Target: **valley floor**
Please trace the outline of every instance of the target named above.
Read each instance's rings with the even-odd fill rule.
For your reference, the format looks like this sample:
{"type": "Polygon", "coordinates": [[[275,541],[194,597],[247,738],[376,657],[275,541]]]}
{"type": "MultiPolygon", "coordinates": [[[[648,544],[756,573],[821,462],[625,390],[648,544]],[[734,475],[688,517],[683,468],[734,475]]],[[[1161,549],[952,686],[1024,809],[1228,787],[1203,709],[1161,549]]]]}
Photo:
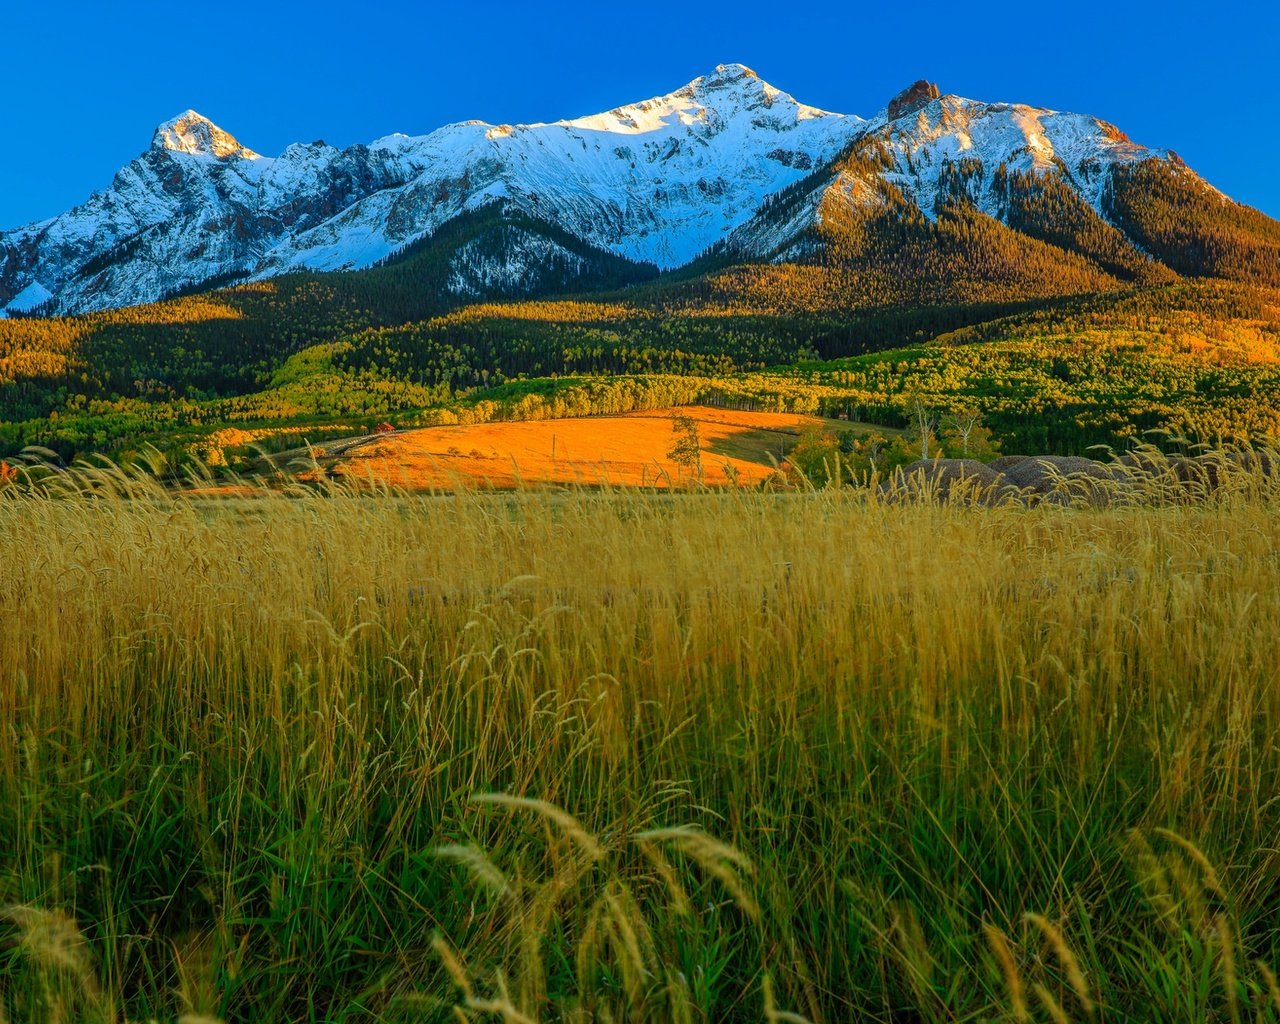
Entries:
{"type": "MultiPolygon", "coordinates": [[[[312,453],[329,476],[359,482],[369,480],[414,490],[478,486],[506,489],[529,483],[573,484],[664,488],[697,478],[709,485],[758,483],[773,474],[804,428],[832,423],[809,415],[722,410],[701,405],[619,415],[424,428],[316,445],[312,453]],[[701,468],[679,465],[668,456],[674,442],[673,416],[687,415],[696,425],[701,452],[701,468]]],[[[873,429],[862,425],[841,423],[841,428],[864,434],[873,429]]],[[[890,435],[898,431],[876,428],[890,435]]]]}

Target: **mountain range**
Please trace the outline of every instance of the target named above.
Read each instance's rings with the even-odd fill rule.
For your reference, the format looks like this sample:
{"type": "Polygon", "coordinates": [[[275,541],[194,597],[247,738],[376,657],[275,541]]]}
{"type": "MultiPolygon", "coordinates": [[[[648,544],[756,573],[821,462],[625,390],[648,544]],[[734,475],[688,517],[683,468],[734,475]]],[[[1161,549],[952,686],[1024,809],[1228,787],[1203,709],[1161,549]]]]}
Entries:
{"type": "Polygon", "coordinates": [[[884,258],[884,229],[935,232],[948,207],[1017,233],[1009,274],[1034,265],[1045,255],[1027,239],[1057,248],[1053,258],[1079,280],[1077,291],[1097,290],[1117,281],[1156,281],[1187,273],[1274,283],[1280,275],[1280,235],[1274,222],[1222,195],[1168,150],[1137,145],[1112,124],[1090,116],[944,95],[931,83],[918,81],[869,118],[818,110],[763,81],[743,64],[726,64],[666,95],[591,116],[533,125],[452,124],[422,137],[394,135],[340,150],[321,142],[290,145],[279,157],[263,157],[192,110],[157,127],[148,150],[117,173],[109,188],[57,217],[0,234],[0,315],[80,313],[148,302],[176,294],[301,271],[347,271],[378,265],[432,241],[445,226],[478,213],[490,215],[492,236],[455,242],[436,287],[459,301],[579,287],[609,267],[634,277],[732,263],[876,263],[891,277],[922,269],[918,259],[906,268],[884,258]]]}

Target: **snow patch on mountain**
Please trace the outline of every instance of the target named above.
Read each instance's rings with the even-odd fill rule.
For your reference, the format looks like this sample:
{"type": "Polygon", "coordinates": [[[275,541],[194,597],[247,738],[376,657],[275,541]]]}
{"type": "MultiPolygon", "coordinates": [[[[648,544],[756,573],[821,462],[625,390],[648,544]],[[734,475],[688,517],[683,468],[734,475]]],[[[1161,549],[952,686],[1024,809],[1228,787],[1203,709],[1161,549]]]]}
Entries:
{"type": "Polygon", "coordinates": [[[51,292],[38,282],[33,282],[12,298],[5,309],[10,312],[23,313],[30,312],[46,304],[54,296],[51,292]]]}

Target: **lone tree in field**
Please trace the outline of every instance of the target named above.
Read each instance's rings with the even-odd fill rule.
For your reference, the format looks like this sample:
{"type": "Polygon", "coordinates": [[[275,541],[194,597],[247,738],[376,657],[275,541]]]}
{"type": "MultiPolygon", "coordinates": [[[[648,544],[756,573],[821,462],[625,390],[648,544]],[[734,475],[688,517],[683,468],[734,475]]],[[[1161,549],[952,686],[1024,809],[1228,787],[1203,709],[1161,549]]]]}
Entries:
{"type": "Polygon", "coordinates": [[[675,414],[672,418],[672,433],[675,439],[667,453],[667,458],[686,470],[701,471],[701,454],[698,424],[694,418],[686,414],[675,414]]]}

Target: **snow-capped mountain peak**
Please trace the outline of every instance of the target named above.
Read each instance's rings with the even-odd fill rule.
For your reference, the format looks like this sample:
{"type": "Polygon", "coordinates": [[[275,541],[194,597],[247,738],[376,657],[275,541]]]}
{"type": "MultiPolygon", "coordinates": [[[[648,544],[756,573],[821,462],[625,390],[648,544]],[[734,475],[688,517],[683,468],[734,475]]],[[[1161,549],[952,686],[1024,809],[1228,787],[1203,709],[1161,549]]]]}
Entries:
{"type": "Polygon", "coordinates": [[[781,91],[764,81],[750,68],[740,63],[719,64],[711,73],[697,77],[672,95],[679,97],[685,96],[695,98],[704,103],[714,103],[717,97],[732,95],[735,99],[743,98],[750,102],[757,97],[771,97],[784,95],[781,91]]]}
{"type": "Polygon", "coordinates": [[[202,155],[222,159],[237,157],[244,159],[259,159],[259,155],[241,144],[238,140],[198,112],[190,109],[156,127],[152,140],[151,148],[194,155],[202,155]]]}
{"type": "MultiPolygon", "coordinates": [[[[735,63],[718,65],[711,73],[698,77],[671,93],[619,107],[604,113],[557,122],[561,125],[616,134],[643,134],[683,125],[688,127],[725,121],[736,114],[766,111],[774,116],[779,125],[815,118],[847,119],[845,115],[834,114],[800,103],[793,97],[763,80],[750,67],[735,63]]],[[[852,122],[861,123],[861,118],[851,118],[852,122]]]]}

